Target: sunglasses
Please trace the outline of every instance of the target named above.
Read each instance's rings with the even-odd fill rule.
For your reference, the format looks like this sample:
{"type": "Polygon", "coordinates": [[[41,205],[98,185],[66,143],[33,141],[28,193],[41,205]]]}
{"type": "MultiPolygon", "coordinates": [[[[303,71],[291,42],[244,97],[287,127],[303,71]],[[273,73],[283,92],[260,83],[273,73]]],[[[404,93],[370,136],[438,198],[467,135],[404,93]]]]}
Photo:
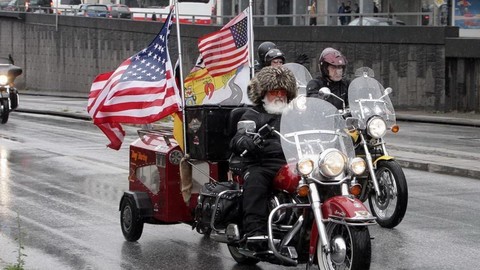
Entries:
{"type": "Polygon", "coordinates": [[[287,91],[283,89],[273,89],[275,90],[270,90],[269,89],[268,94],[274,96],[278,96],[283,97],[287,95],[287,91]]]}

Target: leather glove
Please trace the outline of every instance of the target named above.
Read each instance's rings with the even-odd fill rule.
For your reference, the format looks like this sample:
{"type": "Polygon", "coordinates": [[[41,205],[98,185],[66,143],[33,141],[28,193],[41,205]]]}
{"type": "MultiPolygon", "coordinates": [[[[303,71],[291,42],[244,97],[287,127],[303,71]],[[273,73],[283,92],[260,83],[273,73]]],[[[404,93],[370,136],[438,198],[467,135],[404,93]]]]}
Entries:
{"type": "Polygon", "coordinates": [[[247,153],[253,154],[257,153],[257,152],[259,149],[255,143],[254,142],[253,138],[252,138],[248,136],[243,136],[237,141],[236,146],[236,147],[239,153],[241,153],[245,151],[246,149],[247,153]]]}

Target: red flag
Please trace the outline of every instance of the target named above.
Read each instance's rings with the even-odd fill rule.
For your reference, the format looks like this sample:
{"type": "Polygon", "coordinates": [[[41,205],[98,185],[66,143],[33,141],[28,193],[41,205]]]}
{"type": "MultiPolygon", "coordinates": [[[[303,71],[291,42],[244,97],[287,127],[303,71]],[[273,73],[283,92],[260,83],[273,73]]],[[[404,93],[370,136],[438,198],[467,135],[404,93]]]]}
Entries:
{"type": "Polygon", "coordinates": [[[223,75],[237,68],[242,64],[248,61],[248,21],[247,10],[245,10],[226,25],[219,31],[200,37],[198,47],[206,67],[212,77],[223,75]]]}
{"type": "Polygon", "coordinates": [[[165,23],[159,33],[149,46],[123,62],[114,72],[105,73],[97,76],[92,84],[87,109],[94,122],[105,134],[111,142],[108,147],[116,150],[120,149],[125,133],[119,123],[145,124],[157,121],[179,110],[181,106],[181,101],[168,52],[167,42],[172,22],[170,13],[165,23]]]}

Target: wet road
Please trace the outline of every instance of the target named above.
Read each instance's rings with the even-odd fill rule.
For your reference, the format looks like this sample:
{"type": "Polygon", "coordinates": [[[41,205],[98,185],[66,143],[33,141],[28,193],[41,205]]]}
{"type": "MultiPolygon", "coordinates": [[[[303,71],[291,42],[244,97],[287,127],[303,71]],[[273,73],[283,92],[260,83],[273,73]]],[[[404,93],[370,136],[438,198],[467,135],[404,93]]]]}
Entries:
{"type": "MultiPolygon", "coordinates": [[[[15,239],[18,233],[17,214],[19,215],[26,256],[26,269],[253,269],[236,265],[229,255],[225,245],[212,242],[191,230],[188,225],[146,225],[141,239],[136,243],[125,242],[120,229],[118,204],[122,194],[127,188],[128,144],[135,139],[135,129],[129,127],[123,148],[119,152],[104,148],[107,140],[102,133],[90,123],[78,120],[14,113],[6,125],[0,126],[0,267],[16,262],[17,243],[15,239]]],[[[410,195],[409,206],[404,221],[393,231],[371,226],[372,244],[372,269],[475,269],[478,265],[480,234],[478,229],[480,205],[480,181],[405,169],[408,181],[410,195]]],[[[261,262],[255,269],[304,269],[303,265],[296,268],[284,268],[261,262]]]]}

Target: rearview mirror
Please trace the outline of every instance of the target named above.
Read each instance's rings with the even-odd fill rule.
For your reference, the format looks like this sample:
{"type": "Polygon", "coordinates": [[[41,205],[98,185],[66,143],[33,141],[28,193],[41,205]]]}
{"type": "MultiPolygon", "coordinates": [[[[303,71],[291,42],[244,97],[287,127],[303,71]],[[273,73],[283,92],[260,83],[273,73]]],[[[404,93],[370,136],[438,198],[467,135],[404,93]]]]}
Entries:
{"type": "Polygon", "coordinates": [[[348,130],[351,131],[352,131],[356,129],[362,130],[365,129],[365,125],[363,121],[357,118],[353,117],[347,117],[346,120],[346,125],[348,130]]]}
{"type": "Polygon", "coordinates": [[[319,93],[319,98],[323,99],[324,100],[328,99],[329,98],[331,94],[331,90],[327,87],[323,87],[319,90],[318,95],[319,93]]]}
{"type": "Polygon", "coordinates": [[[393,91],[391,87],[387,87],[384,91],[384,95],[388,95],[392,93],[392,91],[393,91]]]}
{"type": "Polygon", "coordinates": [[[387,87],[384,91],[383,95],[378,99],[382,99],[387,96],[393,91],[391,87],[387,87]]]}

